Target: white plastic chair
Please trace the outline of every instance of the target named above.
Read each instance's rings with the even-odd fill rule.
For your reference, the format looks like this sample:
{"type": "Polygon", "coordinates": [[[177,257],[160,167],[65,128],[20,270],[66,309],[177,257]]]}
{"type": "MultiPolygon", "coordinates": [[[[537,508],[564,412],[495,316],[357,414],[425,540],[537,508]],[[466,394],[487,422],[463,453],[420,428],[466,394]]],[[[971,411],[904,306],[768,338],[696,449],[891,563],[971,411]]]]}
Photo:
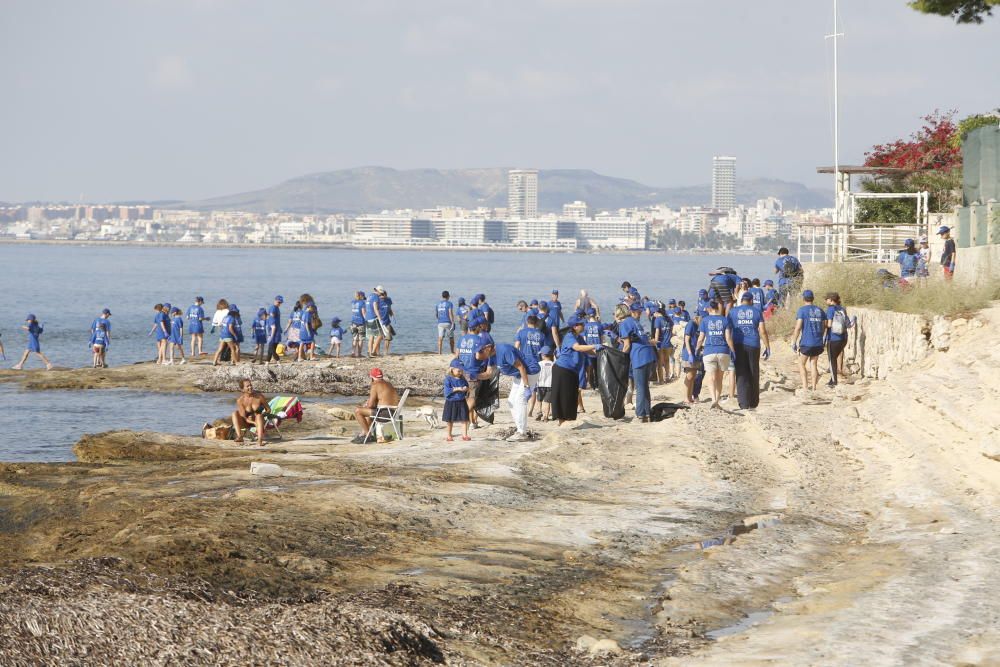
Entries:
{"type": "Polygon", "coordinates": [[[403,392],[397,405],[393,406],[378,405],[373,412],[372,420],[366,437],[366,441],[370,439],[378,424],[387,424],[391,426],[397,440],[402,440],[402,430],[401,426],[402,418],[402,410],[410,392],[410,388],[406,388],[403,392]]]}

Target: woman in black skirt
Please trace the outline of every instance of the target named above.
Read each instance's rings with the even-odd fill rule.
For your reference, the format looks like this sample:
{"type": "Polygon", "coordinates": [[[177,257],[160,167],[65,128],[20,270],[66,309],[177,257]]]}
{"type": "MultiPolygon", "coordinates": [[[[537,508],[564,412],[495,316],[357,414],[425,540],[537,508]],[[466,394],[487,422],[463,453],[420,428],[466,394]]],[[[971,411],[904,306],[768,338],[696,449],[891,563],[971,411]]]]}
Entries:
{"type": "Polygon", "coordinates": [[[574,421],[577,416],[579,385],[579,376],[585,360],[585,353],[597,351],[601,345],[588,345],[583,343],[582,333],[585,321],[573,315],[568,322],[568,329],[562,338],[556,361],[552,369],[552,384],[550,392],[553,417],[558,420],[560,425],[566,421],[574,421]]]}

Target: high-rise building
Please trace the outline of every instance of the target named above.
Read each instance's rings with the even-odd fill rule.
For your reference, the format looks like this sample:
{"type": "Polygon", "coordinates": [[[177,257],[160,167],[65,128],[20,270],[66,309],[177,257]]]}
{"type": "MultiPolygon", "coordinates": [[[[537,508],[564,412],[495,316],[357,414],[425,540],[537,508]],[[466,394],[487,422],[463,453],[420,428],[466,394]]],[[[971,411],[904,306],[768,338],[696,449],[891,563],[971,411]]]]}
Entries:
{"type": "Polygon", "coordinates": [[[712,184],[712,196],[711,207],[718,210],[727,211],[735,206],[735,169],[736,157],[716,156],[713,159],[712,184]]]}
{"type": "Polygon", "coordinates": [[[563,219],[576,220],[583,220],[588,218],[588,207],[585,202],[577,200],[571,203],[567,203],[563,205],[563,219]]]}
{"type": "Polygon", "coordinates": [[[508,171],[508,216],[515,219],[536,218],[538,214],[537,200],[538,196],[538,170],[517,169],[508,171]]]}

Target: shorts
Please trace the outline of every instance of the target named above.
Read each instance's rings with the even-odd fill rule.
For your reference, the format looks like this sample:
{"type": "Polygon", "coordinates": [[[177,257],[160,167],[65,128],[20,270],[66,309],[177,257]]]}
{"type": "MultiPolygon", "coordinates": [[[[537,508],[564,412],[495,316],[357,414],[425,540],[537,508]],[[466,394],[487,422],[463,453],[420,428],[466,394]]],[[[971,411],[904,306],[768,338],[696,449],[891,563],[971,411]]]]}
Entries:
{"type": "Polygon", "coordinates": [[[691,361],[682,361],[682,367],[684,371],[691,371],[696,372],[704,370],[704,365],[701,359],[697,360],[691,361]]]}
{"type": "Polygon", "coordinates": [[[104,350],[104,344],[100,343],[95,343],[94,345],[93,343],[93,348],[94,352],[100,352],[104,350]]]}
{"type": "Polygon", "coordinates": [[[352,337],[354,341],[359,341],[365,338],[365,324],[353,324],[353,322],[350,326],[350,332],[352,337]]]}
{"type": "Polygon", "coordinates": [[[476,399],[478,395],[478,391],[482,382],[478,380],[468,380],[469,388],[467,393],[467,397],[472,400],[476,399]]]}
{"type": "Polygon", "coordinates": [[[542,403],[551,403],[551,399],[550,394],[551,387],[537,387],[535,391],[537,400],[542,403]]]}
{"type": "Polygon", "coordinates": [[[394,337],[394,331],[390,323],[379,327],[381,334],[386,342],[392,341],[394,337]]]}
{"type": "Polygon", "coordinates": [[[707,354],[703,356],[703,362],[705,372],[720,371],[720,372],[729,370],[731,362],[730,355],[727,353],[716,353],[712,354],[707,354]]]}
{"type": "Polygon", "coordinates": [[[453,340],[454,338],[454,325],[451,323],[437,323],[437,331],[438,339],[442,339],[447,337],[453,340]]]}
{"type": "Polygon", "coordinates": [[[799,348],[799,353],[806,357],[812,358],[818,356],[822,354],[824,350],[824,346],[803,346],[799,348]]]}
{"type": "Polygon", "coordinates": [[[340,335],[331,335],[330,338],[330,342],[332,343],[336,343],[340,344],[342,341],[342,339],[340,335]]]}
{"type": "Polygon", "coordinates": [[[382,334],[381,328],[379,325],[378,320],[368,320],[365,325],[367,337],[372,338],[376,338],[382,334]]]}

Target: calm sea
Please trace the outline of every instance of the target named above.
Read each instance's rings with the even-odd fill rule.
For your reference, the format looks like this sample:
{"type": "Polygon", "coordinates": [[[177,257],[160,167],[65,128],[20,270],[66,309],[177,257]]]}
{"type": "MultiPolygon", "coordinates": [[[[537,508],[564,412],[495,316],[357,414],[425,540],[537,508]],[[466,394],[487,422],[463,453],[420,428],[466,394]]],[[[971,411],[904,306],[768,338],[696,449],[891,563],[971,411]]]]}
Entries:
{"type": "MultiPolygon", "coordinates": [[[[0,244],[0,331],[10,366],[24,349],[23,319],[32,312],[43,325],[42,348],[56,366],[78,367],[91,365],[88,343],[90,322],[106,307],[112,311],[113,342],[107,358],[112,366],[155,358],[154,342],[148,337],[155,303],[169,302],[185,311],[196,295],[204,296],[209,317],[219,297],[239,305],[245,320],[280,293],[286,299],[282,317],[286,320],[296,296],[306,291],[315,297],[324,326],[319,339],[326,346],[329,317],[336,315],[348,322],[352,293],[382,284],[392,296],[398,337],[392,346],[395,353],[431,350],[436,345],[435,306],[442,290],[449,290],[453,300],[483,292],[496,313],[495,338],[508,339],[521,319],[514,306],[518,299],[549,299],[552,288],[560,290],[564,310],[572,308],[582,287],[607,310],[618,300],[620,282],[627,280],[653,298],[695,300],[698,289],[707,286],[707,272],[721,265],[733,266],[741,275],[770,277],[773,257],[750,255],[674,255],[655,252],[619,254],[522,253],[471,251],[420,251],[260,248],[162,248],[0,244]]],[[[27,398],[40,419],[51,411],[79,410],[73,419],[61,419],[39,432],[25,416],[5,411],[0,420],[0,459],[64,460],[72,458],[68,448],[82,433],[132,426],[120,410],[122,395],[104,397],[103,393],[42,392],[10,397],[13,388],[2,390],[9,402],[27,398]]],[[[195,433],[205,419],[193,410],[198,398],[127,393],[130,409],[142,414],[142,405],[184,417],[173,427],[173,415],[158,422],[137,421],[167,431],[195,433]]],[[[206,349],[215,350],[217,338],[206,333],[206,349]]]]}

